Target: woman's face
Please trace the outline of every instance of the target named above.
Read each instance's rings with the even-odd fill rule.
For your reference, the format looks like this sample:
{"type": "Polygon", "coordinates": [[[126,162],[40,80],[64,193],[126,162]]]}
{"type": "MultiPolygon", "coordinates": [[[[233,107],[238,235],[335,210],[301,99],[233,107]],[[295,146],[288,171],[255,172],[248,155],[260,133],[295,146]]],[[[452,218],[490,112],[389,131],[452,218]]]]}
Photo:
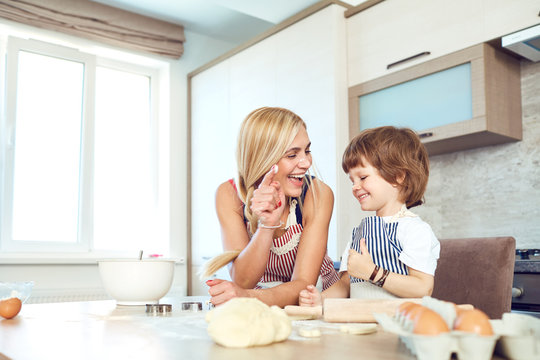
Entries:
{"type": "Polygon", "coordinates": [[[305,127],[300,127],[300,129],[283,157],[278,161],[278,172],[274,177],[274,181],[279,181],[285,195],[291,197],[297,197],[301,195],[302,191],[302,187],[305,180],[304,177],[307,171],[311,167],[312,161],[311,151],[310,149],[311,143],[305,127]]]}

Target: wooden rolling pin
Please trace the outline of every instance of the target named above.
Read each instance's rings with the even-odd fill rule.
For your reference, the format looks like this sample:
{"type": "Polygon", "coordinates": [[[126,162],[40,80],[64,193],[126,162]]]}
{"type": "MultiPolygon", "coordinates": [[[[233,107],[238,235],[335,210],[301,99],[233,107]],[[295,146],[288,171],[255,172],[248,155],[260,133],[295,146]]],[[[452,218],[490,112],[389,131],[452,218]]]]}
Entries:
{"type": "Polygon", "coordinates": [[[357,322],[361,323],[368,322],[376,322],[373,313],[387,313],[390,317],[394,315],[396,310],[400,304],[409,301],[421,304],[422,298],[383,299],[357,299],[337,298],[333,299],[329,298],[324,301],[323,319],[327,322],[357,322]]]}
{"type": "MultiPolygon", "coordinates": [[[[399,305],[407,301],[421,304],[422,298],[381,299],[359,299],[337,298],[329,298],[324,301],[324,306],[309,307],[288,305],[284,309],[289,316],[295,317],[316,319],[322,317],[324,321],[329,322],[361,323],[376,322],[373,313],[385,313],[392,317],[399,305]]],[[[459,308],[466,309],[472,309],[473,305],[458,305],[459,308]]]]}

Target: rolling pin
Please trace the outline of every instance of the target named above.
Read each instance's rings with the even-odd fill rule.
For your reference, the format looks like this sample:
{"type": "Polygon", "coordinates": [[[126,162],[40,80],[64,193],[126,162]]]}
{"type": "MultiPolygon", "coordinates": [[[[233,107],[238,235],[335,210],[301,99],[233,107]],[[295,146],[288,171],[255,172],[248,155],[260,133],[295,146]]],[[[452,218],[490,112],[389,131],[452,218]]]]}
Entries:
{"type": "MultiPolygon", "coordinates": [[[[288,305],[284,309],[289,316],[310,319],[316,319],[322,317],[324,321],[329,322],[361,323],[376,322],[373,313],[385,313],[392,317],[399,305],[407,301],[421,304],[422,298],[381,299],[359,299],[337,298],[327,298],[322,306],[309,307],[288,305]]],[[[473,309],[472,305],[458,305],[459,308],[466,309],[473,309]]]]}

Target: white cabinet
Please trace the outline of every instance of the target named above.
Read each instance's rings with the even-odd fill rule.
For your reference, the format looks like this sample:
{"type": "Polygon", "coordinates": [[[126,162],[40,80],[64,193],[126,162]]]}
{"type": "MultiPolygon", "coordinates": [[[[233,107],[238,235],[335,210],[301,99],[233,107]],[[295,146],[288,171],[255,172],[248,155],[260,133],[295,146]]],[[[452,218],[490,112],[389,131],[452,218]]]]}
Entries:
{"type": "Polygon", "coordinates": [[[454,1],[436,0],[386,0],[374,6],[347,19],[348,43],[348,55],[349,87],[390,73],[408,66],[437,57],[456,50],[481,42],[481,35],[476,29],[478,25],[478,20],[481,16],[482,5],[481,1],[458,0],[454,1]],[[389,68],[388,66],[401,60],[427,52],[430,53],[389,68]]]}
{"type": "Polygon", "coordinates": [[[493,39],[540,22],[538,0],[485,0],[481,1],[461,0],[386,0],[347,19],[348,73],[348,85],[353,86],[456,51],[493,39]]]}
{"type": "Polygon", "coordinates": [[[488,41],[540,23],[540,2],[536,0],[483,0],[483,16],[482,20],[483,24],[483,41],[488,41]]]}
{"type": "MultiPolygon", "coordinates": [[[[219,224],[215,213],[214,194],[219,183],[236,176],[236,141],[240,124],[248,113],[261,106],[276,106],[288,108],[302,117],[306,123],[312,144],[314,161],[319,174],[332,189],[336,189],[338,169],[336,165],[341,159],[342,145],[349,141],[346,128],[347,96],[346,67],[346,40],[344,8],[338,5],[330,5],[208,68],[190,76],[191,98],[191,238],[192,280],[196,279],[197,268],[202,265],[205,259],[219,254],[222,250],[219,224]]],[[[336,215],[331,224],[328,248],[332,258],[338,256],[336,215]]],[[[196,294],[197,290],[192,289],[191,294],[196,294]]],[[[192,281],[193,287],[198,282],[192,281]]]]}

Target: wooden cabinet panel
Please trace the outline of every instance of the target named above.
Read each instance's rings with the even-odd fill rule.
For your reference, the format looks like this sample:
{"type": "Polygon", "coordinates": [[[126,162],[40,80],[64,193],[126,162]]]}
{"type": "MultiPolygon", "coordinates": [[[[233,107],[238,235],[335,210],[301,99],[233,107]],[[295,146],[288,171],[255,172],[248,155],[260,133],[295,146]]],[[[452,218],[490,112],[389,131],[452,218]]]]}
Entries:
{"type": "MultiPolygon", "coordinates": [[[[466,64],[470,64],[471,119],[460,118],[453,122],[448,122],[444,125],[432,127],[422,125],[420,129],[415,129],[419,132],[428,151],[432,155],[519,140],[522,136],[521,119],[521,109],[520,68],[519,61],[487,44],[480,44],[388,75],[374,80],[359,84],[349,88],[349,100],[350,138],[354,137],[359,131],[362,122],[359,98],[398,86],[466,64]]],[[[386,123],[384,119],[379,123],[369,126],[382,126],[392,122],[390,118],[386,123]]],[[[393,107],[393,100],[389,99],[386,104],[380,106],[393,107]]],[[[421,116],[424,104],[414,110],[421,116]]],[[[403,124],[414,129],[417,124],[411,122],[403,124]]],[[[441,82],[440,87],[444,89],[448,84],[441,82]]]]}

